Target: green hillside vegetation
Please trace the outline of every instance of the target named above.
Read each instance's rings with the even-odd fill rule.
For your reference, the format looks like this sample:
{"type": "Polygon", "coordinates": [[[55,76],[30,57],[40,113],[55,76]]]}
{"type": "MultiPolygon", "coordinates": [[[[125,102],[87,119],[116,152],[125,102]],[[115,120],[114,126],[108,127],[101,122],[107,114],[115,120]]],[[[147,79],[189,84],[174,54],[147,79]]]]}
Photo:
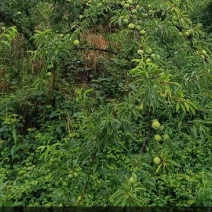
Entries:
{"type": "Polygon", "coordinates": [[[212,2],[207,0],[174,0],[170,1],[158,0],[88,0],[45,0],[1,0],[0,5],[0,182],[0,206],[140,206],[144,207],[165,206],[212,206],[212,59],[211,20],[212,2]]]}

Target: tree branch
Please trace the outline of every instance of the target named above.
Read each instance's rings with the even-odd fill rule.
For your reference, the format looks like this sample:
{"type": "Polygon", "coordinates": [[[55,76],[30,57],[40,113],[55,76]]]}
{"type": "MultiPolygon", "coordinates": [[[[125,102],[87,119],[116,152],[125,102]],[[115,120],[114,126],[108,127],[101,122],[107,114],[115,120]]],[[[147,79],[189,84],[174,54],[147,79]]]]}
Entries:
{"type": "MultiPolygon", "coordinates": [[[[76,48],[76,50],[83,50],[87,51],[85,50],[92,51],[90,50],[99,51],[106,52],[114,55],[118,55],[120,53],[116,52],[115,52],[111,50],[107,49],[103,49],[95,47],[78,47],[80,48],[76,48]]],[[[131,61],[131,59],[127,57],[125,57],[123,58],[129,61],[131,61]]]]}

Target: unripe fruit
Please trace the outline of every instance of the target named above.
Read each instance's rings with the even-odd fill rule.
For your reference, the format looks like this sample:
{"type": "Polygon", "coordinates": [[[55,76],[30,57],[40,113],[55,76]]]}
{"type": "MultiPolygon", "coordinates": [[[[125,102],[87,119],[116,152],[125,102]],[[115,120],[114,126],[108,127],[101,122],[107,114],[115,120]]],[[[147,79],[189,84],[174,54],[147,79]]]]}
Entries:
{"type": "Polygon", "coordinates": [[[69,173],[68,178],[72,178],[73,176],[74,175],[70,174],[69,173]]]}
{"type": "Polygon", "coordinates": [[[151,62],[151,58],[147,58],[146,61],[146,63],[150,63],[151,62]]]}
{"type": "Polygon", "coordinates": [[[141,14],[143,18],[144,16],[144,18],[148,17],[148,14],[146,13],[143,13],[141,14]]]}
{"type": "Polygon", "coordinates": [[[131,0],[127,0],[127,3],[132,4],[134,2],[131,0]]]}
{"type": "Polygon", "coordinates": [[[188,37],[189,36],[189,32],[187,31],[183,33],[184,37],[188,37]]]}
{"type": "Polygon", "coordinates": [[[168,134],[164,134],[163,137],[164,141],[165,141],[169,140],[169,135],[168,134]]]}
{"type": "Polygon", "coordinates": [[[135,181],[134,177],[130,177],[130,182],[132,183],[136,182],[135,181]]]}
{"type": "Polygon", "coordinates": [[[204,59],[205,59],[205,56],[203,55],[200,56],[204,59]]]}
{"type": "Polygon", "coordinates": [[[160,127],[160,122],[159,124],[158,120],[153,120],[152,124],[152,128],[157,129],[161,128],[160,127]]]}
{"type": "Polygon", "coordinates": [[[183,36],[183,33],[181,32],[179,32],[179,36],[183,36]]]}
{"type": "Polygon", "coordinates": [[[162,140],[161,136],[158,134],[157,133],[154,137],[154,140],[158,141],[158,142],[162,140]]]}
{"type": "Polygon", "coordinates": [[[135,29],[135,25],[132,23],[131,22],[128,26],[128,28],[132,30],[135,29]]]}
{"type": "Polygon", "coordinates": [[[128,24],[128,19],[124,18],[126,19],[123,19],[123,23],[125,24],[128,24]]]}
{"type": "Polygon", "coordinates": [[[154,54],[152,54],[149,56],[153,59],[156,59],[157,57],[157,55],[153,53],[154,54]]]}
{"type": "Polygon", "coordinates": [[[144,107],[143,104],[140,104],[139,109],[142,110],[143,110],[144,107]]]}
{"type": "Polygon", "coordinates": [[[139,5],[136,5],[136,6],[137,11],[140,7],[139,5]]]}
{"type": "Polygon", "coordinates": [[[141,28],[138,24],[135,28],[138,30],[142,29],[141,28]]]}
{"type": "Polygon", "coordinates": [[[77,200],[80,201],[81,201],[82,197],[80,196],[78,196],[77,200]]]}
{"type": "Polygon", "coordinates": [[[173,21],[173,25],[176,26],[180,25],[179,24],[177,21],[173,21]]]}
{"type": "Polygon", "coordinates": [[[159,165],[161,163],[161,159],[159,157],[155,157],[153,160],[153,162],[157,165],[159,165]]]}
{"type": "Polygon", "coordinates": [[[145,53],[151,54],[152,53],[152,49],[148,47],[147,47],[145,51],[147,52],[145,53]]]}
{"type": "Polygon", "coordinates": [[[202,54],[207,55],[207,54],[206,50],[202,50],[202,54]]]}
{"type": "Polygon", "coordinates": [[[78,173],[74,172],[73,175],[76,179],[78,177],[78,173]]]}
{"type": "Polygon", "coordinates": [[[164,126],[162,124],[159,129],[161,131],[165,130],[164,129],[164,126]]]}
{"type": "Polygon", "coordinates": [[[129,8],[131,6],[128,4],[124,4],[124,8],[129,8]]]}
{"type": "Polygon", "coordinates": [[[141,55],[145,52],[141,49],[140,49],[136,52],[141,55]]]}
{"type": "Polygon", "coordinates": [[[147,32],[145,30],[141,30],[138,32],[142,35],[143,35],[147,32]]]}
{"type": "Polygon", "coordinates": [[[52,74],[53,73],[49,72],[47,74],[48,77],[52,76],[52,74]]]}
{"type": "Polygon", "coordinates": [[[76,46],[80,45],[79,44],[79,40],[74,40],[73,44],[76,46]]]}
{"type": "Polygon", "coordinates": [[[98,3],[97,7],[103,6],[102,5],[102,3],[98,3]]]}
{"type": "Polygon", "coordinates": [[[137,12],[136,8],[135,10],[134,8],[132,11],[132,14],[136,14],[137,12]]]}

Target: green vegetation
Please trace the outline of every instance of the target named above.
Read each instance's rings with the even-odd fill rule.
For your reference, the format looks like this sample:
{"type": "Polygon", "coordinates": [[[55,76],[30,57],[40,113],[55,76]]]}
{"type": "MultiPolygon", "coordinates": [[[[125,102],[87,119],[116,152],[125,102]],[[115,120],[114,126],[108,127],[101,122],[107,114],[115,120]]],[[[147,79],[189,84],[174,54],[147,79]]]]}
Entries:
{"type": "Polygon", "coordinates": [[[0,206],[211,206],[212,200],[212,85],[211,23],[210,19],[211,1],[185,0],[166,1],[162,0],[123,1],[115,0],[79,0],[55,1],[33,0],[29,1],[17,0],[1,0],[0,5],[0,157],[0,206]]]}

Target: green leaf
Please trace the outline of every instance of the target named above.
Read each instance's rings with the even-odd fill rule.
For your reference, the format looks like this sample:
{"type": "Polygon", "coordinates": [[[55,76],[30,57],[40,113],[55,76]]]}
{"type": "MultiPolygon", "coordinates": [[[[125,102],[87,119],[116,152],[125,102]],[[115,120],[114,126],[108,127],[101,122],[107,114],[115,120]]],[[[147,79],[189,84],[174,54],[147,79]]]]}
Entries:
{"type": "Polygon", "coordinates": [[[8,41],[0,40],[0,42],[9,47],[10,48],[11,47],[9,42],[8,41]]]}

